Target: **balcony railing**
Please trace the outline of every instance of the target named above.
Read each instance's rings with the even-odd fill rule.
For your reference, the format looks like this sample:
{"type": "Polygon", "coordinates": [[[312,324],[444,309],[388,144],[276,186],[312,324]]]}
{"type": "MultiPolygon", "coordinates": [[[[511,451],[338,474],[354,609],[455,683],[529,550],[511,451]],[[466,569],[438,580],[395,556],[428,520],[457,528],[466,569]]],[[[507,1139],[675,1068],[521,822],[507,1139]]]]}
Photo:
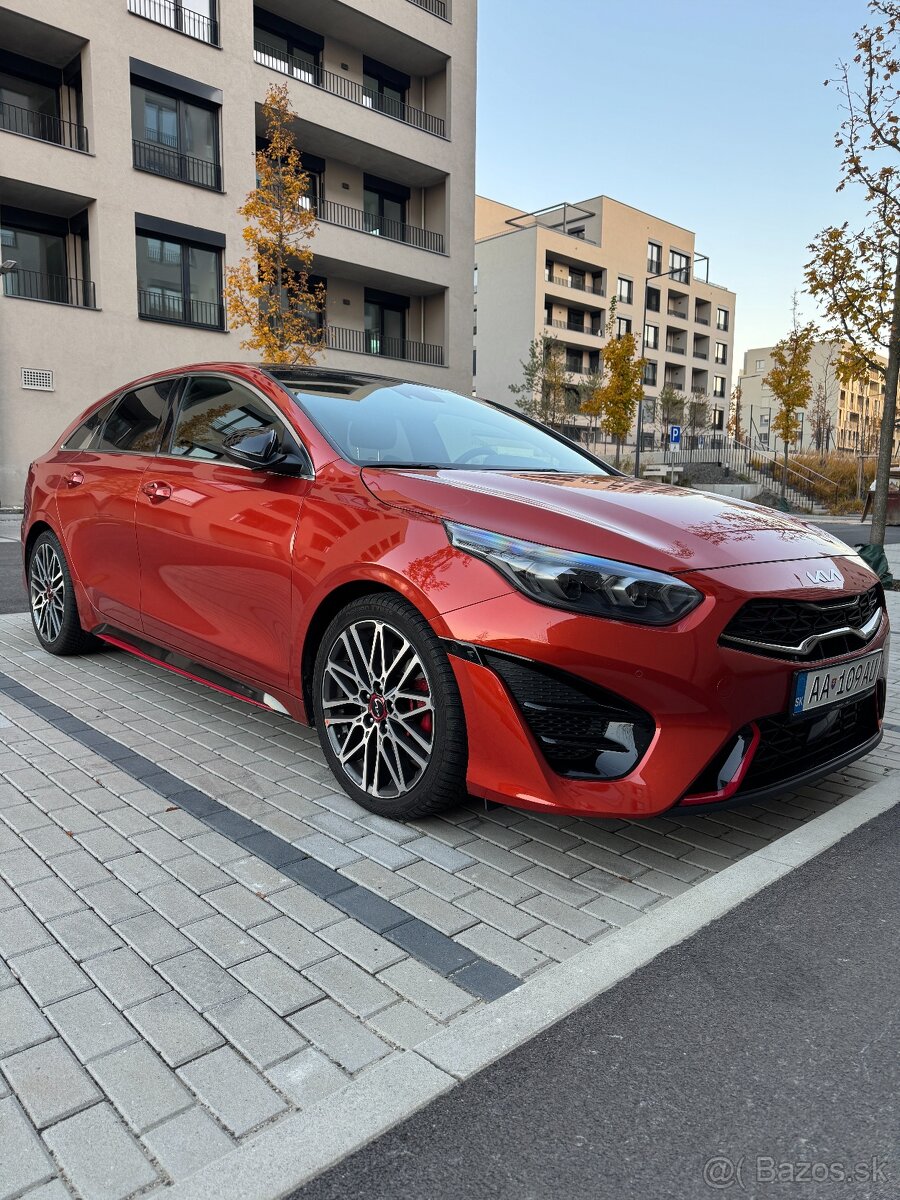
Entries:
{"type": "Polygon", "coordinates": [[[661,260],[647,259],[647,271],[650,276],[662,274],[661,260]]]}
{"type": "Polygon", "coordinates": [[[723,332],[727,332],[729,328],[728,323],[721,323],[717,321],[716,326],[716,330],[723,332]]]}
{"type": "Polygon", "coordinates": [[[46,114],[0,101],[0,128],[21,135],[62,146],[66,148],[88,153],[88,131],[86,127],[46,114]]]}
{"type": "Polygon", "coordinates": [[[667,311],[667,316],[680,320],[685,321],[689,319],[688,313],[669,308],[667,311]]]}
{"type": "Polygon", "coordinates": [[[444,347],[439,345],[417,342],[404,338],[388,337],[372,331],[328,325],[326,329],[326,344],[329,349],[377,356],[434,366],[444,366],[444,347]]]}
{"type": "Polygon", "coordinates": [[[130,12],[187,35],[215,46],[219,46],[219,34],[218,21],[184,6],[176,0],[128,0],[128,8],[130,12]]]}
{"type": "Polygon", "coordinates": [[[74,277],[65,277],[16,267],[3,275],[3,291],[6,296],[86,308],[96,308],[95,285],[93,281],[74,277]]]}
{"type": "Polygon", "coordinates": [[[711,321],[707,318],[695,314],[694,321],[698,324],[709,326],[711,321]]]}
{"type": "Polygon", "coordinates": [[[666,353],[681,355],[685,355],[687,350],[683,347],[678,347],[667,343],[666,349],[666,353]]]}
{"type": "Polygon", "coordinates": [[[590,285],[583,281],[554,275],[550,271],[545,271],[545,281],[557,286],[566,287],[602,297],[606,297],[606,288],[602,285],[590,285]]]}
{"type": "Polygon", "coordinates": [[[175,149],[156,142],[145,142],[133,139],[133,164],[136,169],[160,175],[211,190],[221,191],[221,170],[219,164],[184,154],[175,149]]]}
{"type": "Polygon", "coordinates": [[[220,303],[204,301],[184,297],[178,294],[155,292],[138,289],[138,309],[141,317],[160,321],[222,330],[224,327],[224,306],[220,303]]]}
{"type": "Polygon", "coordinates": [[[277,48],[257,40],[254,44],[254,58],[257,63],[362,106],[378,111],[385,115],[439,137],[445,137],[445,123],[443,119],[382,94],[348,78],[289,55],[277,48]]]}
{"type": "Polygon", "coordinates": [[[603,337],[604,330],[592,330],[591,328],[560,320],[552,320],[549,322],[544,322],[552,327],[572,332],[594,337],[603,337]]]}
{"type": "Polygon", "coordinates": [[[444,238],[442,234],[394,220],[380,217],[362,210],[328,200],[321,200],[314,206],[317,215],[322,221],[399,242],[436,253],[444,254],[444,238]]]}
{"type": "Polygon", "coordinates": [[[693,352],[693,357],[697,359],[708,360],[708,352],[699,351],[695,349],[693,352]]]}
{"type": "Polygon", "coordinates": [[[444,0],[409,0],[418,7],[419,7],[444,20],[448,20],[447,11],[447,5],[444,0]]]}

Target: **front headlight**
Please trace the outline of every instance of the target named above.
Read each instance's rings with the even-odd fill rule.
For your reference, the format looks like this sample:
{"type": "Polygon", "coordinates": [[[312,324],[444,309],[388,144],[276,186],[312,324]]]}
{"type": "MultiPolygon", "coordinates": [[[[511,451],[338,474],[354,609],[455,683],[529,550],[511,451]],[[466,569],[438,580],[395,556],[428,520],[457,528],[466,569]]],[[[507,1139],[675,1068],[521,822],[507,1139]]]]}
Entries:
{"type": "Polygon", "coordinates": [[[570,551],[562,550],[451,522],[444,522],[451,544],[459,550],[484,560],[494,567],[519,590],[536,601],[555,607],[603,617],[657,626],[669,625],[681,619],[701,602],[703,594],[676,577],[637,566],[570,551]]]}

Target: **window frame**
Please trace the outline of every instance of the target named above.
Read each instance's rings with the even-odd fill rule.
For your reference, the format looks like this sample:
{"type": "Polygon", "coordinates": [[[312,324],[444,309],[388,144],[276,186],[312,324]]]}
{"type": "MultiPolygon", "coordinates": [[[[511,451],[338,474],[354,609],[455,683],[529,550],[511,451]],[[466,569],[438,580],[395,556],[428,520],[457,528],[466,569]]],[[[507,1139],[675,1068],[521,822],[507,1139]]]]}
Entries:
{"type": "Polygon", "coordinates": [[[80,452],[107,455],[119,455],[151,457],[158,457],[162,446],[169,435],[172,426],[174,397],[178,394],[180,379],[179,375],[170,375],[130,384],[117,393],[113,399],[100,407],[107,410],[87,447],[83,447],[80,452]],[[165,399],[165,410],[158,428],[158,435],[155,449],[151,450],[144,449],[134,450],[115,447],[108,448],[101,445],[107,426],[126,396],[165,383],[169,383],[169,389],[165,399]]]}
{"type": "Polygon", "coordinates": [[[215,325],[185,318],[179,319],[142,312],[140,297],[142,293],[148,293],[149,289],[142,285],[140,274],[136,269],[138,289],[138,319],[154,321],[160,323],[220,332],[226,332],[226,321],[223,266],[224,247],[189,239],[173,234],[154,231],[136,222],[135,229],[135,250],[137,267],[138,238],[174,243],[181,247],[181,293],[182,313],[191,312],[190,277],[190,258],[184,251],[194,249],[213,253],[216,257],[216,269],[218,299],[216,303],[219,313],[219,320],[215,325]]]}
{"type": "Polygon", "coordinates": [[[221,104],[144,76],[133,70],[129,78],[129,98],[131,105],[132,164],[134,169],[163,178],[220,193],[224,191],[223,178],[221,124],[221,104]],[[175,102],[176,145],[171,147],[162,142],[151,142],[144,136],[138,137],[134,125],[134,102],[133,97],[135,89],[142,89],[144,93],[154,93],[175,102]],[[211,114],[212,119],[213,139],[213,160],[205,160],[183,148],[184,112],[186,105],[211,114]],[[137,153],[134,142],[169,152],[178,158],[179,174],[154,170],[137,162],[137,153]],[[207,164],[213,171],[214,186],[189,177],[183,169],[185,159],[207,164]]]}
{"type": "Polygon", "coordinates": [[[624,304],[633,305],[634,289],[634,280],[628,277],[618,276],[616,297],[618,302],[624,304]],[[627,295],[623,295],[623,285],[626,285],[624,289],[627,295]]]}

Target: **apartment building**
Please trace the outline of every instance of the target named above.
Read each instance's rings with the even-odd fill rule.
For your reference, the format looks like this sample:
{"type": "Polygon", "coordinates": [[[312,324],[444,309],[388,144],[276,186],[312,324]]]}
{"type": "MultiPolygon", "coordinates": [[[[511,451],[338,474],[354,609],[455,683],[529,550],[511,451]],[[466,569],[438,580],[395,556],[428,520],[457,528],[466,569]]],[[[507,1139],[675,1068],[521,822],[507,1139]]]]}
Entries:
{"type": "Polygon", "coordinates": [[[656,427],[655,399],[666,384],[682,394],[708,397],[711,429],[725,429],[733,366],[735,293],[708,280],[708,260],[696,251],[694,233],[603,195],[576,204],[562,203],[532,214],[480,196],[476,197],[475,386],[478,395],[514,406],[509,384],[519,382],[530,342],[543,334],[554,337],[563,349],[576,405],[577,386],[599,365],[612,299],[616,299],[616,327],[612,335],[632,332],[646,361],[642,447],[652,449],[662,435],[656,427]]]}
{"type": "Polygon", "coordinates": [[[248,0],[0,0],[0,225],[4,266],[0,313],[0,503],[19,503],[26,467],[92,399],[144,372],[194,361],[247,359],[242,330],[229,328],[222,295],[223,267],[244,254],[237,208],[255,184],[254,153],[264,132],[260,108],[270,83],[287,83],[297,119],[295,129],[319,220],[313,270],[327,290],[325,366],[386,373],[468,392],[471,388],[471,278],[474,208],[475,2],[469,0],[248,0]]]}
{"type": "MultiPolygon", "coordinates": [[[[883,411],[884,375],[873,370],[846,383],[839,378],[838,369],[845,352],[839,342],[818,341],[814,344],[809,365],[814,396],[805,409],[799,412],[800,431],[793,448],[796,452],[825,450],[854,455],[877,455],[883,411]]],[[[772,423],[778,411],[778,403],[763,381],[771,368],[773,346],[752,348],[745,353],[738,382],[741,388],[742,423],[746,435],[752,446],[773,450],[778,449],[772,423]]],[[[897,458],[900,451],[900,432],[894,437],[893,458],[897,458]]]]}

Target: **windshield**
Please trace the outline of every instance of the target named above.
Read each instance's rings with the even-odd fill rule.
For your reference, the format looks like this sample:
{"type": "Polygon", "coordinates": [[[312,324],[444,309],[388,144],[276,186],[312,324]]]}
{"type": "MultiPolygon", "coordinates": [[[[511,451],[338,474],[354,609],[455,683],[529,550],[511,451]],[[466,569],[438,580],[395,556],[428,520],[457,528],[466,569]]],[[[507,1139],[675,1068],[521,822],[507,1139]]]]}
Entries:
{"type": "Polygon", "coordinates": [[[324,380],[314,383],[280,380],[342,455],[358,465],[456,468],[610,475],[598,462],[550,433],[523,420],[512,413],[448,391],[407,383],[371,383],[334,387],[324,380]]]}

